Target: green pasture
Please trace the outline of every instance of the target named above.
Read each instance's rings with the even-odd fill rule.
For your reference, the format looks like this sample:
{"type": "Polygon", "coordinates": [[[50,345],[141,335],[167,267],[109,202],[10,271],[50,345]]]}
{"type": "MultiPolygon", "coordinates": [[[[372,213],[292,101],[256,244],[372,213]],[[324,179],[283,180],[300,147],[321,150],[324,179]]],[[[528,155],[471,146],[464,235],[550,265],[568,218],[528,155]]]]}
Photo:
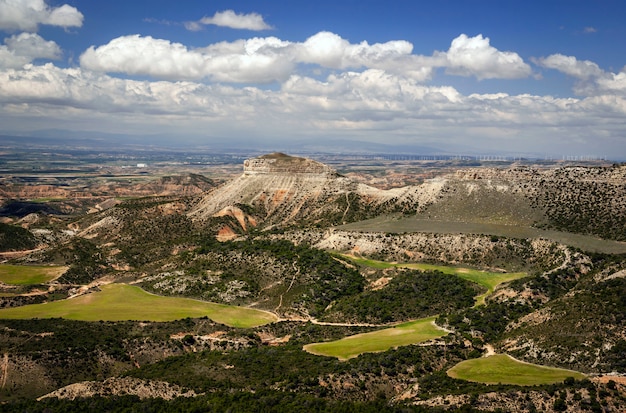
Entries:
{"type": "Polygon", "coordinates": [[[156,296],[148,293],[138,287],[124,284],[109,284],[101,287],[101,291],[83,295],[74,298],[46,303],[22,306],[0,310],[0,319],[62,318],[86,321],[112,321],[139,320],[164,322],[191,317],[201,317],[205,316],[219,323],[234,327],[247,328],[266,324],[276,321],[277,317],[273,313],[252,309],[225,305],[184,298],[156,296]]]}
{"type": "Polygon", "coordinates": [[[478,284],[486,288],[488,292],[476,297],[476,306],[484,304],[485,298],[493,292],[496,286],[503,283],[517,279],[526,277],[527,273],[522,272],[510,273],[503,273],[483,271],[469,268],[438,265],[422,263],[391,263],[347,255],[341,255],[341,256],[361,265],[379,269],[396,267],[412,269],[423,271],[439,271],[446,274],[456,275],[461,278],[478,284]]]}
{"type": "Polygon", "coordinates": [[[506,384],[528,386],[563,382],[566,378],[571,377],[579,380],[585,378],[584,374],[574,371],[531,364],[518,361],[507,355],[501,354],[476,359],[466,360],[449,369],[447,373],[450,377],[487,384],[506,384]]]}
{"type": "Polygon", "coordinates": [[[52,281],[64,273],[67,269],[67,267],[59,266],[38,266],[20,265],[0,264],[0,281],[6,284],[19,285],[26,285],[41,284],[52,281]]]}
{"type": "Polygon", "coordinates": [[[309,344],[304,346],[304,350],[313,354],[332,357],[336,357],[341,360],[346,360],[357,356],[363,353],[374,352],[382,352],[391,348],[424,342],[433,339],[445,336],[447,332],[437,327],[434,323],[436,316],[422,319],[405,323],[394,327],[372,332],[364,333],[346,337],[336,341],[309,344]]]}

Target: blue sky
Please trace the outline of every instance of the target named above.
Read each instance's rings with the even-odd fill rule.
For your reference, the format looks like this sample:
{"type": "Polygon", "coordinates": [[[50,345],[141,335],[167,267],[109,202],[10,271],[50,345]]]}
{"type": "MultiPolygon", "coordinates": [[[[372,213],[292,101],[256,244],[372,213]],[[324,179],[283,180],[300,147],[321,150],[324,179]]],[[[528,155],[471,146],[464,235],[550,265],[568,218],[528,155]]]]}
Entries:
{"type": "Polygon", "coordinates": [[[602,1],[367,1],[187,1],[0,0],[0,122],[4,134],[43,136],[96,136],[100,133],[130,137],[146,144],[165,140],[175,144],[211,146],[240,145],[280,150],[298,148],[340,150],[351,142],[381,144],[404,151],[422,147],[438,148],[441,152],[598,156],[625,160],[626,156],[626,1],[602,1]]]}

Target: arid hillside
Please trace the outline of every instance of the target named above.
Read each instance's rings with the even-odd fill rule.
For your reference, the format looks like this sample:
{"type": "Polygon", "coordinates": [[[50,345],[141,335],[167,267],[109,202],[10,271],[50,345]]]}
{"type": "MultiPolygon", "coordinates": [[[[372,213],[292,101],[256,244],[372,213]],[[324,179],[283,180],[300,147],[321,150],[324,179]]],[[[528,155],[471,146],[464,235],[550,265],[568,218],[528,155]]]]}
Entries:
{"type": "Polygon", "coordinates": [[[188,214],[195,220],[205,220],[211,217],[240,215],[237,219],[241,228],[249,226],[335,225],[393,212],[439,221],[485,223],[554,229],[618,240],[626,239],[626,166],[600,167],[570,167],[540,170],[527,167],[468,169],[428,180],[420,185],[384,190],[356,182],[340,175],[327,166],[311,160],[279,154],[271,154],[245,161],[243,175],[208,193],[188,214]]]}
{"type": "Polygon", "coordinates": [[[0,376],[0,400],[17,412],[36,405],[39,411],[111,410],[106,405],[164,406],[161,411],[234,408],[236,400],[252,407],[281,403],[311,407],[327,402],[332,411],[361,411],[365,405],[383,411],[495,411],[621,411],[626,404],[625,334],[626,259],[624,238],[625,166],[470,168],[431,176],[419,184],[385,190],[360,183],[317,161],[276,153],[244,160],[242,174],[217,186],[205,176],[150,177],[135,187],[107,183],[115,195],[103,197],[86,212],[59,213],[55,207],[78,200],[16,199],[14,208],[40,208],[21,218],[11,214],[0,226],[0,253],[5,273],[0,290],[0,376]],[[466,361],[486,361],[493,354],[547,367],[565,368],[571,376],[531,385],[450,376],[448,370],[466,361]],[[350,337],[362,346],[389,341],[391,347],[360,350],[351,358],[308,352],[307,347],[350,337]],[[435,338],[395,342],[421,320],[438,334],[435,338]],[[52,268],[61,271],[51,280],[27,281],[25,274],[52,268]],[[251,319],[250,311],[271,315],[267,324],[238,324],[251,319]],[[152,312],[180,313],[180,319],[165,321],[152,312]],[[190,304],[216,309],[200,313],[182,311],[190,304]],[[223,316],[234,313],[241,314],[230,321],[223,316]]]}
{"type": "Polygon", "coordinates": [[[210,192],[193,208],[189,215],[196,220],[205,220],[212,217],[223,215],[234,208],[244,209],[249,214],[254,215],[254,221],[264,226],[283,226],[295,223],[314,224],[325,223],[343,223],[369,217],[387,201],[397,196],[402,190],[383,191],[363,184],[359,184],[338,174],[328,166],[312,160],[280,154],[271,154],[245,161],[243,174],[237,178],[210,192]]]}

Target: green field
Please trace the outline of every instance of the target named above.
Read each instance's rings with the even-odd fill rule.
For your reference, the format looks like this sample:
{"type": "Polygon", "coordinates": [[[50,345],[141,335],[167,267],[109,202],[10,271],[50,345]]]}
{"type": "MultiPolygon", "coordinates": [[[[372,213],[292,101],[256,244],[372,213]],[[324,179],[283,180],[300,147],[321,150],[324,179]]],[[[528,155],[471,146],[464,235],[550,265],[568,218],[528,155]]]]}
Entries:
{"type": "Polygon", "coordinates": [[[490,272],[467,268],[419,263],[391,263],[352,256],[342,254],[341,256],[361,265],[379,269],[396,267],[413,269],[423,271],[439,271],[446,274],[456,275],[461,278],[475,283],[487,288],[487,292],[481,295],[476,297],[476,306],[484,304],[485,298],[494,291],[495,287],[502,283],[521,278],[526,277],[527,273],[522,272],[512,273],[504,273],[490,272]]]}
{"type": "Polygon", "coordinates": [[[67,270],[67,267],[59,266],[38,266],[18,265],[0,264],[0,281],[7,284],[20,285],[29,285],[47,283],[57,278],[67,270]]]}
{"type": "Polygon", "coordinates": [[[335,357],[341,360],[346,360],[357,356],[363,353],[374,352],[382,352],[395,347],[419,343],[444,336],[449,333],[437,327],[434,323],[436,316],[409,322],[394,327],[372,332],[359,334],[343,338],[336,341],[309,344],[304,346],[304,350],[312,354],[335,357]]]}
{"type": "Polygon", "coordinates": [[[450,377],[487,384],[505,384],[529,386],[562,382],[568,377],[572,377],[579,380],[585,378],[584,374],[575,371],[541,366],[522,362],[516,360],[507,355],[501,354],[482,358],[463,361],[450,369],[447,373],[450,377]]]}
{"type": "Polygon", "coordinates": [[[246,308],[199,301],[185,298],[167,297],[152,295],[137,287],[123,284],[109,284],[101,287],[101,291],[80,296],[75,298],[41,304],[28,305],[0,310],[0,319],[62,318],[86,321],[117,321],[132,320],[155,321],[171,321],[191,317],[201,317],[206,316],[215,321],[233,327],[248,328],[266,324],[276,321],[277,317],[273,314],[268,312],[246,308]]]}

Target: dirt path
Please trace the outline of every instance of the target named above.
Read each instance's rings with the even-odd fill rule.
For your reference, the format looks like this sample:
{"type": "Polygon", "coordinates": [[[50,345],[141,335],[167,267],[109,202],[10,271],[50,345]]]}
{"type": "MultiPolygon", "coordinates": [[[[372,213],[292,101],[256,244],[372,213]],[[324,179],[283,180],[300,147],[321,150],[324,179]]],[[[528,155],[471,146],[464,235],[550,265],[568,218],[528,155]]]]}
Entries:
{"type": "Polygon", "coordinates": [[[12,251],[4,252],[0,252],[0,256],[1,262],[5,262],[11,259],[18,258],[25,256],[34,252],[40,251],[44,249],[46,247],[44,246],[40,246],[36,248],[31,250],[12,251]]]}
{"type": "Polygon", "coordinates": [[[349,210],[350,206],[350,204],[348,192],[346,192],[346,199],[347,205],[345,210],[344,211],[342,218],[342,222],[345,224],[345,217],[349,210]]]}
{"type": "Polygon", "coordinates": [[[293,266],[295,272],[289,285],[286,291],[280,295],[279,299],[279,303],[277,307],[273,310],[276,314],[282,305],[283,299],[283,295],[288,293],[291,289],[292,288],[296,278],[300,273],[300,269],[297,266],[295,262],[294,261],[293,266]]]}
{"type": "Polygon", "coordinates": [[[4,389],[6,385],[8,377],[8,371],[9,355],[8,353],[4,353],[2,365],[1,369],[2,373],[2,375],[1,388],[4,389]]]}

